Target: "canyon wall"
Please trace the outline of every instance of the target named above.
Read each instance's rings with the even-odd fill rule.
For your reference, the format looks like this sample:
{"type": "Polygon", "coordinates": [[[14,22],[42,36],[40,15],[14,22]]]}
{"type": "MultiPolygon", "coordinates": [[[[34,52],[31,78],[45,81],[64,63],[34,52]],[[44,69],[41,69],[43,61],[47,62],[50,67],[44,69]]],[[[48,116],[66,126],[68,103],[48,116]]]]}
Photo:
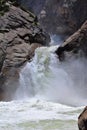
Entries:
{"type": "Polygon", "coordinates": [[[47,31],[52,34],[69,35],[73,34],[84,22],[87,18],[87,1],[85,0],[40,0],[42,1],[38,0],[28,0],[30,1],[26,0],[25,1],[23,0],[19,0],[19,1],[23,7],[30,9],[28,8],[30,8],[32,12],[35,12],[37,16],[38,14],[39,20],[40,22],[42,27],[47,31]]]}

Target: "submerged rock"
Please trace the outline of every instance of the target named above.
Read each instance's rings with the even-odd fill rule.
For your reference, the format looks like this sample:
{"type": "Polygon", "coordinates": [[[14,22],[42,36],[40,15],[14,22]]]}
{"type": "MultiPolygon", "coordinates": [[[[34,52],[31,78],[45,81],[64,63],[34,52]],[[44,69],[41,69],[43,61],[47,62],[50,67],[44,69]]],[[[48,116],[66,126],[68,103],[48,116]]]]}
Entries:
{"type": "Polygon", "coordinates": [[[85,108],[78,118],[78,124],[79,130],[87,130],[87,105],[85,108]]]}
{"type": "Polygon", "coordinates": [[[35,50],[36,48],[41,46],[45,46],[49,45],[50,39],[49,35],[41,29],[38,23],[37,17],[32,13],[28,11],[28,12],[23,10],[19,7],[14,6],[11,4],[9,4],[9,11],[7,12],[2,16],[0,16],[0,97],[1,101],[3,99],[8,100],[12,98],[14,91],[16,91],[16,90],[19,85],[19,74],[20,68],[27,62],[25,61],[30,61],[34,55],[35,50]]]}
{"type": "Polygon", "coordinates": [[[64,60],[64,58],[67,58],[68,60],[69,57],[76,56],[76,55],[81,56],[82,55],[87,56],[87,20],[78,31],[71,36],[65,41],[63,45],[62,45],[56,50],[56,54],[57,54],[60,60],[64,60]]]}

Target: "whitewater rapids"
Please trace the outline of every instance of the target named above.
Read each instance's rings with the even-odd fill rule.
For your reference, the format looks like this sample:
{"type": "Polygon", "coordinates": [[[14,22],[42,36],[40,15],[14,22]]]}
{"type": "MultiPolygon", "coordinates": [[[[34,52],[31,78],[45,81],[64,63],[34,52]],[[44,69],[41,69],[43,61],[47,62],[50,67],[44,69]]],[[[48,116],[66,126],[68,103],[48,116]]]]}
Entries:
{"type": "Polygon", "coordinates": [[[77,119],[80,112],[82,111],[83,107],[72,107],[64,105],[58,103],[54,103],[42,100],[39,100],[35,98],[33,98],[31,99],[21,100],[9,102],[1,102],[0,105],[0,130],[78,130],[77,125],[77,119]]]}

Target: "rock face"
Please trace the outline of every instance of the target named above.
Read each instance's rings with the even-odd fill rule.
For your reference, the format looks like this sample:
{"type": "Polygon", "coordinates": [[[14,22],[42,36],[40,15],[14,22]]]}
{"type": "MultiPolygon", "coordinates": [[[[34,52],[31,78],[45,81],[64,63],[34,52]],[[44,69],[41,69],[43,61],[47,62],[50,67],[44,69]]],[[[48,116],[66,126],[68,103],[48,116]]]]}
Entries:
{"type": "Polygon", "coordinates": [[[78,118],[78,124],[79,130],[87,130],[87,105],[85,108],[78,118]]]}
{"type": "Polygon", "coordinates": [[[32,13],[33,11],[36,15],[40,15],[39,14],[43,8],[45,4],[46,0],[18,0],[19,4],[23,7],[30,10],[32,13]]]}
{"type": "Polygon", "coordinates": [[[56,50],[56,54],[57,54],[60,60],[64,60],[64,58],[68,58],[72,56],[80,55],[81,56],[82,55],[87,56],[87,20],[78,31],[71,36],[65,41],[63,45],[62,45],[56,50]]]}
{"type": "Polygon", "coordinates": [[[84,22],[87,18],[87,1],[85,0],[46,0],[45,4],[40,14],[40,21],[42,26],[51,33],[59,34],[62,35],[70,35],[74,33],[84,22]],[[44,15],[43,13],[44,11],[44,15]]]}
{"type": "Polygon", "coordinates": [[[3,99],[3,97],[8,100],[13,96],[13,93],[11,92],[15,91],[19,83],[18,81],[20,68],[22,66],[34,56],[34,52],[36,48],[42,46],[46,46],[49,44],[50,38],[48,34],[44,32],[43,31],[38,24],[38,21],[36,16],[28,11],[29,12],[27,12],[23,10],[18,7],[12,6],[14,5],[9,4],[9,11],[7,12],[2,16],[0,16],[0,73],[0,92],[2,96],[0,96],[1,99],[3,99]]]}
{"type": "Polygon", "coordinates": [[[85,0],[19,0],[19,4],[20,2],[22,6],[28,9],[30,9],[38,15],[40,22],[44,29],[49,32],[54,34],[69,35],[73,34],[84,22],[87,18],[87,1],[85,0]]]}

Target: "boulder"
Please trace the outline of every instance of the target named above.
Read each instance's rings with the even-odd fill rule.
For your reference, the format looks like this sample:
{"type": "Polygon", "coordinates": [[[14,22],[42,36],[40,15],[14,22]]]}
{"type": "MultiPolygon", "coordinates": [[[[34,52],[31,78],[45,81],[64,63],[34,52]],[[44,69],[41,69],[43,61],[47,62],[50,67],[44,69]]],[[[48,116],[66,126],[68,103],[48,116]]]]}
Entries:
{"type": "Polygon", "coordinates": [[[87,56],[87,21],[86,21],[77,32],[70,36],[56,51],[56,55],[57,54],[60,60],[64,60],[65,58],[68,59],[70,57],[75,56],[79,55],[77,56],[83,56],[81,55],[87,56]]]}
{"type": "Polygon", "coordinates": [[[8,11],[3,14],[5,15],[0,16],[0,100],[10,100],[12,99],[15,92],[19,85],[20,72],[21,68],[27,63],[25,62],[29,61],[29,63],[34,55],[35,49],[38,47],[44,46],[48,46],[50,41],[50,37],[47,33],[42,30],[38,23],[38,19],[37,18],[34,14],[28,11],[22,9],[18,6],[13,6],[12,3],[9,3],[9,9],[8,11]]]}
{"type": "Polygon", "coordinates": [[[78,124],[79,130],[87,130],[87,105],[85,108],[78,118],[78,124]]]}

